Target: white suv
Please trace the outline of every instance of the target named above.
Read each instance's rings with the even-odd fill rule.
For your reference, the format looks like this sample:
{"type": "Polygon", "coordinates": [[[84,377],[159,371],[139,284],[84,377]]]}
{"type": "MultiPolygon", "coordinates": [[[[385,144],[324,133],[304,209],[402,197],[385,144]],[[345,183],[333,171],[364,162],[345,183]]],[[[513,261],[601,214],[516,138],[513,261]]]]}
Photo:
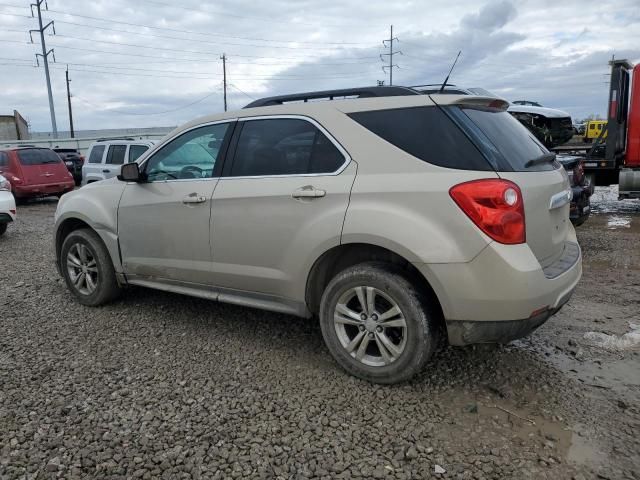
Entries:
{"type": "Polygon", "coordinates": [[[155,142],[148,140],[115,139],[109,140],[102,140],[92,143],[87,151],[86,160],[82,168],[82,185],[114,177],[118,175],[123,164],[136,161],[140,156],[155,144],[155,142]]]}
{"type": "Polygon", "coordinates": [[[348,372],[370,381],[390,383],[408,379],[421,369],[442,337],[453,345],[507,341],[529,334],[566,304],[581,276],[581,253],[569,215],[570,190],[567,174],[547,149],[507,111],[506,101],[487,97],[423,94],[405,87],[379,87],[262,99],[241,110],[197,119],[179,128],[134,163],[123,165],[120,177],[90,185],[61,197],[54,222],[56,262],[71,292],[84,305],[98,306],[115,298],[126,285],[136,285],[318,319],[330,353],[348,372]],[[299,100],[358,96],[340,100],[305,102],[299,100]]]}

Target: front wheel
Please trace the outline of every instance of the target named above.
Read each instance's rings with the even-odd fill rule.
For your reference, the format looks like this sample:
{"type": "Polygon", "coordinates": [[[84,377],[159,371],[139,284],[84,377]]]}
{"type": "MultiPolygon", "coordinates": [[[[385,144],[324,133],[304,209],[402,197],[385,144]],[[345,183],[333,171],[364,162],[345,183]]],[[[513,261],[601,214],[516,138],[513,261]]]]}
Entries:
{"type": "Polygon", "coordinates": [[[1,236],[6,232],[7,228],[7,223],[3,222],[4,223],[0,223],[0,236],[1,236]]]}
{"type": "Polygon", "coordinates": [[[94,231],[87,229],[80,229],[72,232],[66,237],[62,245],[60,257],[61,268],[64,278],[69,289],[83,305],[92,306],[98,306],[113,300],[119,295],[121,290],[117,282],[113,265],[107,249],[101,239],[94,231]]]}
{"type": "Polygon", "coordinates": [[[403,272],[386,264],[372,262],[353,266],[343,271],[331,280],[322,297],[320,312],[320,323],[325,342],[334,359],[347,371],[353,375],[371,382],[390,384],[408,380],[420,370],[431,356],[437,345],[438,330],[436,325],[437,311],[427,299],[408,279],[403,272]]]}

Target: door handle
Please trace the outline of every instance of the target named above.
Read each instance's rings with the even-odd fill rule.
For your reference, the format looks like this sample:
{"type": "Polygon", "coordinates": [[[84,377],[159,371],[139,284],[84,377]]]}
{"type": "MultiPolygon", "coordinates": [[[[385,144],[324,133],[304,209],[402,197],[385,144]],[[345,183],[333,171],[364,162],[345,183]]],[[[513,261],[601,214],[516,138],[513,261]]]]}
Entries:
{"type": "Polygon", "coordinates": [[[307,185],[297,189],[292,193],[292,197],[297,199],[298,198],[318,198],[326,196],[326,191],[321,189],[317,189],[311,185],[307,185]]]}
{"type": "Polygon", "coordinates": [[[184,197],[182,201],[185,204],[195,204],[202,203],[206,202],[207,198],[207,197],[199,195],[198,194],[194,192],[184,197]]]}
{"type": "Polygon", "coordinates": [[[103,169],[102,172],[105,173],[110,173],[110,170],[108,169],[103,169]]]}

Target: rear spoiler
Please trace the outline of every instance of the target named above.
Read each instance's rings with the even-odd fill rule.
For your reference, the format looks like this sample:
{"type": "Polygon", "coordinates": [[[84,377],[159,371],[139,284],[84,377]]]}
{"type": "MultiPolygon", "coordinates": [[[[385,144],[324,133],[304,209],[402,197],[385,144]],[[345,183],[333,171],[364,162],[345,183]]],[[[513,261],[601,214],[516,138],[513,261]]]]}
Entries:
{"type": "Polygon", "coordinates": [[[504,111],[506,111],[509,106],[509,102],[501,98],[481,96],[462,95],[440,94],[431,94],[429,96],[433,102],[439,105],[460,105],[464,106],[489,108],[504,111]]]}

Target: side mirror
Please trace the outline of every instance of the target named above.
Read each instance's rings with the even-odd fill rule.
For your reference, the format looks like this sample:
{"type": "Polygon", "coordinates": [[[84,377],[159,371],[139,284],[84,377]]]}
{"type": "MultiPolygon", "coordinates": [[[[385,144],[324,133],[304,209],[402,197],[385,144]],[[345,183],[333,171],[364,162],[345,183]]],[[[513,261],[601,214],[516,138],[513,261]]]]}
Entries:
{"type": "Polygon", "coordinates": [[[142,180],[142,176],[139,170],[139,165],[135,162],[127,163],[122,165],[120,173],[117,177],[119,181],[132,182],[139,182],[142,180]]]}

